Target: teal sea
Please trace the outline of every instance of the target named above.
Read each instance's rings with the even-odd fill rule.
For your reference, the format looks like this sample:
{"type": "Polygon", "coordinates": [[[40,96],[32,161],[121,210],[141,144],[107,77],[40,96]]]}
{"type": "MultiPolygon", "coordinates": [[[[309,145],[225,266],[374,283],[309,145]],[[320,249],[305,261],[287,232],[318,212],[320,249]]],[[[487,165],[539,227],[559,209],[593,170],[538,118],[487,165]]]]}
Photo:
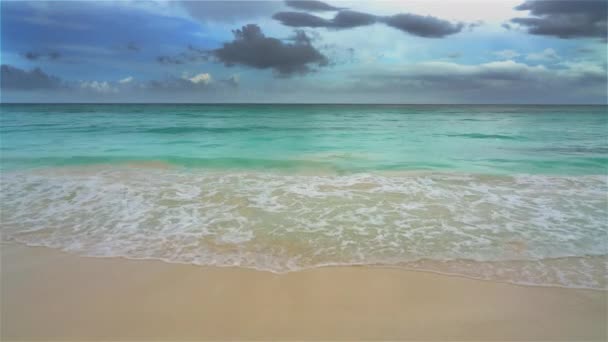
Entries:
{"type": "Polygon", "coordinates": [[[176,166],[225,169],[287,170],[318,169],[345,173],[384,170],[423,170],[486,173],[573,174],[605,174],[608,166],[607,125],[606,106],[409,106],[387,105],[381,106],[341,105],[2,105],[2,168],[6,169],[95,164],[112,164],[145,161],[162,162],[176,166]]]}
{"type": "Polygon", "coordinates": [[[316,267],[338,265],[363,265],[373,267],[398,267],[530,285],[607,288],[608,257],[608,115],[606,106],[348,105],[304,105],[2,104],[0,117],[1,231],[3,240],[50,247],[90,256],[123,257],[205,265],[246,267],[280,273],[316,267]]]}

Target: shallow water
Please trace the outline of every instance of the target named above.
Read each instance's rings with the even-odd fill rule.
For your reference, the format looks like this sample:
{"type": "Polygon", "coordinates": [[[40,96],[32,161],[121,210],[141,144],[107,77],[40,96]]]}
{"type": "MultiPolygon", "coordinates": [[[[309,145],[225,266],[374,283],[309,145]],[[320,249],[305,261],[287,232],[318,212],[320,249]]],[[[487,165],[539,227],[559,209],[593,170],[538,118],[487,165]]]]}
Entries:
{"type": "Polygon", "coordinates": [[[109,105],[3,105],[1,130],[2,186],[2,239],[58,248],[86,255],[160,259],[171,262],[226,266],[241,266],[277,272],[284,272],[329,265],[380,265],[432,271],[525,284],[593,288],[607,288],[608,156],[608,118],[604,107],[382,106],[279,106],[109,105]]]}

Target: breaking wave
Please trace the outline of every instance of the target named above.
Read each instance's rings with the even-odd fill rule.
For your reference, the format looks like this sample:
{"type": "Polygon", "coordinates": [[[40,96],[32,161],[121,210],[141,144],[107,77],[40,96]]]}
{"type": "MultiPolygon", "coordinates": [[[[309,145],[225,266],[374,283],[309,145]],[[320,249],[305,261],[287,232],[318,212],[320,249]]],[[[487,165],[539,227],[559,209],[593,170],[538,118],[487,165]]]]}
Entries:
{"type": "Polygon", "coordinates": [[[4,240],[49,247],[91,256],[118,256],[140,259],[159,259],[171,262],[204,265],[247,267],[279,273],[330,265],[360,265],[400,267],[523,284],[606,289],[608,268],[607,235],[608,180],[607,176],[487,175],[457,173],[395,172],[336,174],[290,174],[278,172],[234,171],[148,167],[102,166],[81,166],[3,173],[1,181],[2,218],[0,228],[4,240]]]}

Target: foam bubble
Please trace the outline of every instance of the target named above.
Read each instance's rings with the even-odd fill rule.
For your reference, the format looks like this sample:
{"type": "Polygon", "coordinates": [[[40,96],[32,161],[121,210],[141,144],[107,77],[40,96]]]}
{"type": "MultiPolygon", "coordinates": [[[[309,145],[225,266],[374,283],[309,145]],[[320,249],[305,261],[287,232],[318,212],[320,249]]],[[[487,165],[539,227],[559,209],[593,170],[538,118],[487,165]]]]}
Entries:
{"type": "Polygon", "coordinates": [[[213,172],[201,170],[96,167],[54,169],[2,174],[1,200],[3,204],[1,227],[3,238],[28,244],[52,247],[87,255],[161,259],[166,261],[207,265],[248,267],[276,272],[284,272],[329,265],[384,265],[427,270],[527,284],[606,288],[606,237],[608,178],[604,176],[555,176],[533,175],[500,176],[436,173],[372,173],[305,175],[253,172],[213,172]]]}

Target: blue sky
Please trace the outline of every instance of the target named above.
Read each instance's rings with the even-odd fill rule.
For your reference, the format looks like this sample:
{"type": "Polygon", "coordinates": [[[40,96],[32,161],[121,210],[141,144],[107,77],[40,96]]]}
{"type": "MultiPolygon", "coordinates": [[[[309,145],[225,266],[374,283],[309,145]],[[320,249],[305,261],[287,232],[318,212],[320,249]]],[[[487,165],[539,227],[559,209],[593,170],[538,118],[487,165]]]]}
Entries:
{"type": "Polygon", "coordinates": [[[606,103],[606,1],[481,0],[419,1],[102,1],[1,1],[2,102],[202,102],[477,103],[606,103]]]}

